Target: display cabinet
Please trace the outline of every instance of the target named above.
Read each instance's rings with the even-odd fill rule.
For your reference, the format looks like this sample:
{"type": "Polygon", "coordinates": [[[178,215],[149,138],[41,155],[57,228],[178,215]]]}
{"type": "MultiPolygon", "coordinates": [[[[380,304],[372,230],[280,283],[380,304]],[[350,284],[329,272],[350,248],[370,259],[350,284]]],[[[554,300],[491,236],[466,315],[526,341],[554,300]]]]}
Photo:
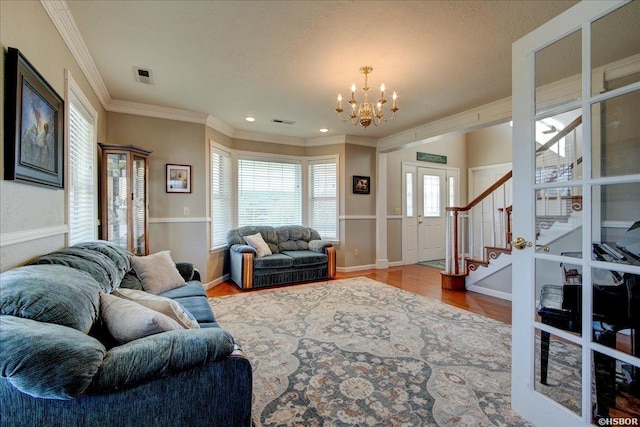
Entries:
{"type": "Polygon", "coordinates": [[[148,176],[150,151],[134,146],[127,146],[105,143],[99,143],[101,151],[100,184],[101,228],[101,238],[127,249],[137,255],[145,255],[149,254],[148,223],[148,176]]]}

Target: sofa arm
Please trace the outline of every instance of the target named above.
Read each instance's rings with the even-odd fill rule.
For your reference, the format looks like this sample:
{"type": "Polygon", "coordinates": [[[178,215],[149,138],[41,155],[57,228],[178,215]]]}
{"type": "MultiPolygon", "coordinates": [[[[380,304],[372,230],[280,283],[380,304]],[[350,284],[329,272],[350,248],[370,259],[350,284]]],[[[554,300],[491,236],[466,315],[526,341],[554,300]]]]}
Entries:
{"type": "Polygon", "coordinates": [[[317,252],[323,253],[325,252],[325,248],[333,246],[331,242],[324,240],[313,240],[309,241],[309,250],[317,252]]]}
{"type": "Polygon", "coordinates": [[[230,250],[234,252],[241,253],[250,253],[257,254],[257,253],[256,249],[248,245],[235,244],[230,247],[230,250]]]}
{"type": "Polygon", "coordinates": [[[195,329],[170,331],[135,340],[120,346],[115,347],[108,351],[102,365],[96,374],[87,392],[94,393],[101,393],[119,389],[126,389],[141,383],[211,363],[231,354],[234,350],[234,344],[233,339],[229,333],[219,328],[195,329]]]}
{"type": "Polygon", "coordinates": [[[178,271],[185,281],[189,281],[194,279],[193,278],[195,270],[194,266],[192,263],[184,262],[176,262],[175,264],[178,271]]]}
{"type": "MultiPolygon", "coordinates": [[[[252,251],[243,252],[239,252],[232,249],[230,253],[231,278],[237,285],[243,289],[248,289],[253,287],[253,275],[254,271],[253,264],[255,257],[255,250],[251,247],[252,251]]],[[[245,246],[243,245],[233,245],[236,246],[245,246]]]]}

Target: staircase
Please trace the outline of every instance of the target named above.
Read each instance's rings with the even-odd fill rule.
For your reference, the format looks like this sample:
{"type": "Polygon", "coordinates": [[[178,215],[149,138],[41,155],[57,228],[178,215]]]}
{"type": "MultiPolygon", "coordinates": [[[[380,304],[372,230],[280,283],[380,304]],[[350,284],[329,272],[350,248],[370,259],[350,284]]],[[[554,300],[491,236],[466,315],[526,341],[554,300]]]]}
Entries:
{"type": "MultiPolygon", "coordinates": [[[[510,300],[511,288],[510,271],[501,272],[511,265],[512,217],[512,170],[502,177],[467,205],[462,207],[446,207],[446,216],[445,271],[441,272],[443,289],[460,290],[472,290],[485,293],[510,300]],[[491,292],[492,290],[475,285],[483,280],[485,284],[493,278],[503,283],[508,280],[508,290],[491,292]]],[[[536,242],[538,247],[544,247],[561,239],[582,225],[581,220],[582,198],[581,194],[575,194],[575,189],[537,190],[536,211],[536,242]]],[[[547,152],[563,138],[582,124],[582,118],[578,117],[535,151],[537,156],[547,152]]],[[[556,169],[569,174],[583,161],[581,157],[569,164],[561,162],[565,159],[557,159],[556,169]]],[[[546,176],[545,162],[539,162],[543,165],[539,170],[539,179],[548,182],[563,180],[566,176],[546,176]]]]}

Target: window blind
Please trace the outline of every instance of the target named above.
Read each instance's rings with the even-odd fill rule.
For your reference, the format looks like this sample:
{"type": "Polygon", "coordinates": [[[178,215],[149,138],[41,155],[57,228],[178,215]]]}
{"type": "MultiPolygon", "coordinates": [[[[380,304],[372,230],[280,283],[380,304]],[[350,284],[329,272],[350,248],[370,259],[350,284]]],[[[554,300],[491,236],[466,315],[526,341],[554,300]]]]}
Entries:
{"type": "Polygon", "coordinates": [[[211,227],[212,243],[212,248],[221,247],[226,245],[226,232],[232,228],[232,203],[231,180],[231,161],[230,154],[211,146],[211,203],[212,223],[211,227]]]}
{"type": "Polygon", "coordinates": [[[336,160],[311,160],[309,163],[309,181],[310,186],[309,197],[309,213],[310,217],[309,226],[318,231],[323,239],[337,239],[337,167],[336,160]]]}
{"type": "Polygon", "coordinates": [[[253,225],[268,225],[273,226],[297,224],[302,224],[301,164],[297,162],[274,161],[247,159],[239,159],[238,164],[238,226],[253,225]]]}
{"type": "Polygon", "coordinates": [[[94,119],[90,114],[75,97],[71,97],[69,125],[70,133],[69,196],[69,245],[96,239],[96,231],[97,215],[95,199],[95,160],[94,119]]]}

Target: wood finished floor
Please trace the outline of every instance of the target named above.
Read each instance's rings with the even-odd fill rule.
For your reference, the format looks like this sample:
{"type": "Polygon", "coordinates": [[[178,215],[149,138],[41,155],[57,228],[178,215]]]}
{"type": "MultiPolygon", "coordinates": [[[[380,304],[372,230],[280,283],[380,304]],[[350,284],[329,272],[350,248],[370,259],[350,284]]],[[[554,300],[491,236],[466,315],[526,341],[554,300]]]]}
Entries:
{"type": "MultiPolygon", "coordinates": [[[[442,290],[441,285],[440,270],[419,265],[408,265],[399,267],[394,267],[384,270],[371,269],[348,273],[338,273],[337,279],[360,276],[364,276],[399,288],[404,290],[435,299],[447,304],[506,323],[511,325],[511,302],[473,292],[442,290]]],[[[208,290],[206,294],[210,297],[227,295],[242,292],[230,281],[226,281],[208,290]]]]}

